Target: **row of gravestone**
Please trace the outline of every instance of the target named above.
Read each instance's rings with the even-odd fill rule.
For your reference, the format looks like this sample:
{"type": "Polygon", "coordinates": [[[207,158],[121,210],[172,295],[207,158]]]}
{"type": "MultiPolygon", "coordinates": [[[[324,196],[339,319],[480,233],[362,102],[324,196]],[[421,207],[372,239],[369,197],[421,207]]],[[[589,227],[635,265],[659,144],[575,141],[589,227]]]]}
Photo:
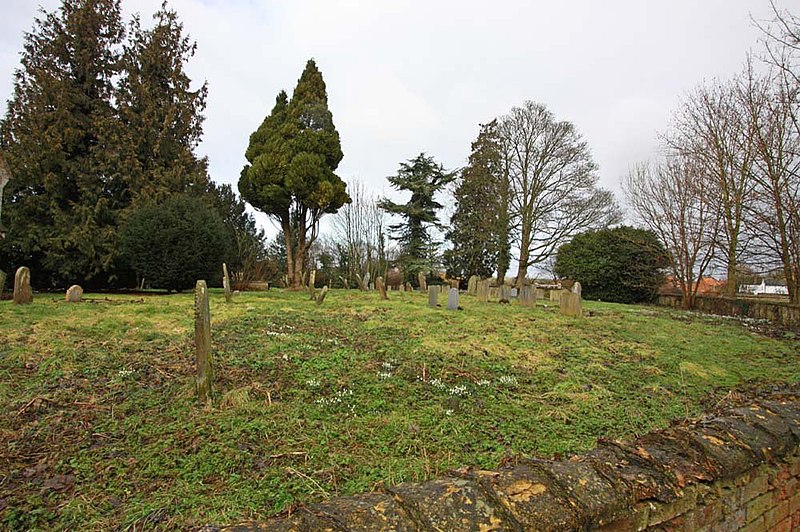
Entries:
{"type": "MultiPolygon", "coordinates": [[[[15,274],[13,293],[13,303],[19,305],[32,303],[33,299],[33,294],[31,286],[31,274],[29,268],[24,266],[18,268],[15,274]]],[[[81,302],[83,295],[83,289],[78,285],[71,285],[66,292],[65,300],[70,303],[81,302]]],[[[1,296],[5,282],[5,273],[0,270],[0,294],[1,296]]]]}
{"type": "MultiPolygon", "coordinates": [[[[487,302],[491,299],[495,299],[502,303],[509,303],[512,297],[516,297],[521,306],[534,307],[537,299],[543,299],[545,294],[543,290],[531,285],[524,285],[518,290],[504,285],[499,287],[490,287],[490,279],[482,280],[474,275],[469,278],[467,289],[467,294],[474,295],[482,302],[487,302]]],[[[574,282],[572,289],[554,290],[550,291],[550,301],[558,301],[561,313],[568,316],[582,316],[582,288],[580,282],[574,282]]],[[[437,294],[429,290],[429,306],[435,307],[437,294]]],[[[454,297],[456,309],[458,305],[458,289],[450,289],[450,295],[455,291],[455,296],[448,295],[448,302],[454,297]]]]}

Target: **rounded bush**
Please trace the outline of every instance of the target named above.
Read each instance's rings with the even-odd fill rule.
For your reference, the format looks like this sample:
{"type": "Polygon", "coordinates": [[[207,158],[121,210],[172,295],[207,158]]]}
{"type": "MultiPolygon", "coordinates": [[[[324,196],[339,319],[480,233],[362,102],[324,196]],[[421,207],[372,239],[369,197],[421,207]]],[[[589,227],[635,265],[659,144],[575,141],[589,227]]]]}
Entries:
{"type": "Polygon", "coordinates": [[[159,204],[146,205],[132,213],[122,230],[121,238],[123,251],[137,275],[154,288],[173,290],[183,290],[193,287],[197,279],[206,279],[210,284],[221,277],[221,264],[229,254],[230,239],[222,220],[206,203],[195,197],[183,195],[170,198],[159,204]]]}

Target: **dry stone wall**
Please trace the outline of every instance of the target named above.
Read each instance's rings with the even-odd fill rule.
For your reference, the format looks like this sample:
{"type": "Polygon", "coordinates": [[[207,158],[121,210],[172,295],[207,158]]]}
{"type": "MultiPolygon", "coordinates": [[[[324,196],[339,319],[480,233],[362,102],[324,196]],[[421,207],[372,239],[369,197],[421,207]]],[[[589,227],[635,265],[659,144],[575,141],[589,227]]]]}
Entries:
{"type": "Polygon", "coordinates": [[[325,531],[410,530],[663,530],[799,530],[800,522],[800,388],[796,387],[759,395],[751,404],[704,417],[692,424],[679,425],[651,433],[631,442],[600,440],[595,451],[563,461],[520,459],[493,472],[464,468],[425,483],[411,483],[385,488],[381,492],[338,498],[301,508],[290,516],[211,529],[232,531],[267,530],[325,531]]]}

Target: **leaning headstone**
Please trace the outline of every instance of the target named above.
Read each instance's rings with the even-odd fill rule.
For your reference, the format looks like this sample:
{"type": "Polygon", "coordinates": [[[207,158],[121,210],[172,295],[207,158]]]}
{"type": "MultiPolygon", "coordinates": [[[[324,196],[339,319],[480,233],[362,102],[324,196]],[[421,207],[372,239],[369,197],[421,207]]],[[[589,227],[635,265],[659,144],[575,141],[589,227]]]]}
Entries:
{"type": "Polygon", "coordinates": [[[439,288],[436,286],[429,286],[428,289],[428,303],[429,307],[433,307],[434,308],[438,306],[438,302],[439,288]]]}
{"type": "Polygon", "coordinates": [[[329,289],[329,288],[326,284],[321,290],[318,296],[317,295],[316,304],[318,305],[322,305],[327,294],[329,289]]]}
{"type": "Polygon", "coordinates": [[[384,283],[383,278],[379,276],[380,277],[377,277],[375,282],[376,288],[380,291],[381,299],[387,300],[388,298],[386,287],[384,283]]]}
{"type": "Polygon", "coordinates": [[[561,291],[560,302],[560,311],[562,315],[581,317],[582,315],[582,300],[580,295],[574,293],[567,289],[561,291]]]}
{"type": "Polygon", "coordinates": [[[205,280],[198,280],[195,289],[195,330],[196,374],[196,388],[198,399],[207,403],[211,402],[212,392],[213,370],[213,359],[211,349],[211,332],[209,302],[207,286],[205,280]]]}
{"type": "Polygon", "coordinates": [[[477,285],[480,280],[478,276],[474,275],[469,277],[467,291],[468,295],[476,295],[477,291],[477,285]]]}
{"type": "Polygon", "coordinates": [[[457,310],[458,306],[459,292],[457,288],[450,288],[448,295],[447,310],[457,310]]]}
{"type": "Polygon", "coordinates": [[[489,294],[489,286],[490,280],[486,279],[478,283],[477,292],[477,296],[479,301],[484,302],[488,302],[489,294]]]}
{"type": "Polygon", "coordinates": [[[82,287],[78,285],[71,285],[66,292],[65,301],[72,303],[81,302],[83,293],[82,287]]]}
{"type": "Polygon", "coordinates": [[[419,272],[418,275],[418,279],[420,291],[424,293],[428,291],[427,283],[425,274],[423,272],[419,272]]]}
{"type": "Polygon", "coordinates": [[[580,282],[576,281],[573,285],[572,289],[572,293],[579,295],[577,296],[582,296],[582,287],[580,282]]]}
{"type": "Polygon", "coordinates": [[[225,301],[229,303],[232,299],[232,295],[231,284],[228,269],[226,263],[223,263],[223,284],[225,301]]]}
{"type": "Polygon", "coordinates": [[[27,304],[32,303],[33,297],[30,282],[30,269],[24,266],[17,269],[14,282],[13,302],[16,304],[27,304]]]}

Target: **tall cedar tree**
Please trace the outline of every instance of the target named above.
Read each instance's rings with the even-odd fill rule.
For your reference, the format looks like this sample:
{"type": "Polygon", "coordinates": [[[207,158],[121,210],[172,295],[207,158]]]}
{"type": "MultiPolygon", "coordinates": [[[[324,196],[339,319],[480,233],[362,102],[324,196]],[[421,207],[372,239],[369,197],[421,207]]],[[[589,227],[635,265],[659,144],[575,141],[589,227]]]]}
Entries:
{"type": "Polygon", "coordinates": [[[289,102],[285,92],[280,92],[271,113],[251,136],[245,155],[249,163],[244,167],[238,185],[243,198],[255,208],[267,214],[279,223],[284,234],[287,253],[287,274],[290,286],[294,288],[300,287],[308,249],[318,236],[320,218],[325,214],[335,213],[341,206],[350,201],[345,184],[334,172],[343,156],[339,136],[328,108],[326,87],[321,73],[313,60],[309,59],[289,102]]]}
{"type": "Polygon", "coordinates": [[[482,126],[477,139],[473,142],[468,164],[462,171],[454,196],[457,206],[450,220],[450,229],[445,237],[452,243],[452,248],[444,253],[448,276],[464,278],[474,275],[489,277],[498,269],[498,259],[504,249],[508,255],[508,233],[506,212],[503,208],[503,186],[504,176],[495,120],[482,126]]]}
{"type": "Polygon", "coordinates": [[[194,152],[201,140],[207,94],[207,82],[194,91],[184,66],[195,54],[196,44],[183,34],[183,27],[175,11],[168,9],[166,1],[153,17],[155,23],[152,29],[142,29],[138,15],[130,23],[129,36],[123,55],[124,74],[118,87],[119,112],[127,139],[124,145],[128,148],[127,159],[123,162],[129,170],[131,199],[134,206],[153,201],[159,202],[173,195],[193,192],[198,195],[206,191],[209,182],[206,159],[197,157],[194,152]]]}
{"type": "Polygon", "coordinates": [[[7,237],[0,244],[0,260],[4,269],[10,270],[24,262],[36,272],[34,279],[41,285],[60,285],[76,281],[93,285],[105,283],[112,277],[119,252],[117,227],[119,214],[126,201],[125,176],[110,159],[119,124],[113,105],[113,78],[119,72],[120,46],[124,35],[119,0],[64,0],[59,11],[43,14],[35,20],[32,31],[26,34],[20,69],[15,72],[14,92],[0,129],[3,150],[14,175],[8,186],[5,210],[7,237]]]}
{"type": "Polygon", "coordinates": [[[432,268],[432,258],[438,245],[429,233],[429,228],[442,228],[436,213],[443,206],[434,199],[436,194],[455,179],[455,172],[447,172],[441,164],[435,162],[434,158],[422,153],[415,158],[401,164],[397,175],[387,178],[394,188],[401,191],[411,191],[411,197],[406,204],[397,204],[386,198],[379,200],[379,206],[387,212],[401,217],[404,221],[388,226],[394,237],[400,244],[399,263],[403,268],[406,279],[416,279],[417,273],[421,271],[426,272],[432,268]]]}

